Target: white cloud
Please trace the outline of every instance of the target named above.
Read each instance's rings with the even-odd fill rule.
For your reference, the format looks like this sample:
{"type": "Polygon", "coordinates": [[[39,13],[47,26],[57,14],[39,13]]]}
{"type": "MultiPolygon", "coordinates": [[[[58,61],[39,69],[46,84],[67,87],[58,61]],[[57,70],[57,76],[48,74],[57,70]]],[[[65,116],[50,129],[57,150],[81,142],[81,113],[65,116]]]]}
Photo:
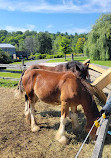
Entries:
{"type": "Polygon", "coordinates": [[[50,24],[45,27],[47,28],[52,28],[53,26],[54,25],[50,24]]]}
{"type": "Polygon", "coordinates": [[[73,34],[78,33],[79,34],[84,33],[88,33],[90,30],[90,28],[72,28],[70,29],[69,29],[62,31],[63,33],[67,32],[69,34],[73,34]]]}
{"type": "Polygon", "coordinates": [[[50,13],[55,12],[53,13],[60,12],[78,13],[98,13],[111,12],[111,0],[90,0],[92,1],[86,0],[62,0],[56,2],[56,0],[55,0],[56,4],[52,3],[50,3],[54,1],[42,0],[35,0],[31,1],[27,0],[0,0],[0,9],[2,9],[12,11],[32,12],[45,12],[50,13]],[[60,3],[57,3],[58,2],[60,3]]]}
{"type": "Polygon", "coordinates": [[[26,25],[27,26],[20,28],[22,27],[10,26],[6,26],[5,25],[4,30],[10,31],[8,32],[12,32],[15,31],[13,32],[19,31],[26,32],[24,31],[28,30],[32,31],[35,27],[35,25],[30,24],[26,25]]]}

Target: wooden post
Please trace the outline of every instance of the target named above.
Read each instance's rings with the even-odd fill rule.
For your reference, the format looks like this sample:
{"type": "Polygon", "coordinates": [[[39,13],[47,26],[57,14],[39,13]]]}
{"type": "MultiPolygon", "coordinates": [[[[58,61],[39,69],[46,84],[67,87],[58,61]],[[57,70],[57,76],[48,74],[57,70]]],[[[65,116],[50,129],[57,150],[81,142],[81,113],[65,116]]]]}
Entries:
{"type": "MultiPolygon", "coordinates": [[[[111,117],[110,115],[109,117],[102,121],[100,122],[102,123],[98,129],[98,135],[95,145],[92,156],[92,158],[101,158],[102,157],[102,153],[103,149],[106,136],[108,129],[109,124],[111,117]]],[[[110,93],[108,96],[108,99],[111,95],[110,93]]]]}
{"type": "Polygon", "coordinates": [[[111,83],[111,68],[108,69],[99,77],[92,83],[92,86],[94,86],[98,88],[100,90],[101,90],[107,86],[107,85],[111,83]]]}
{"type": "Polygon", "coordinates": [[[83,63],[84,64],[90,63],[90,59],[86,59],[83,63]]]}
{"type": "Polygon", "coordinates": [[[71,54],[71,61],[74,61],[74,56],[75,55],[71,54]]]}
{"type": "Polygon", "coordinates": [[[22,66],[24,66],[24,59],[22,59],[22,66]]]}

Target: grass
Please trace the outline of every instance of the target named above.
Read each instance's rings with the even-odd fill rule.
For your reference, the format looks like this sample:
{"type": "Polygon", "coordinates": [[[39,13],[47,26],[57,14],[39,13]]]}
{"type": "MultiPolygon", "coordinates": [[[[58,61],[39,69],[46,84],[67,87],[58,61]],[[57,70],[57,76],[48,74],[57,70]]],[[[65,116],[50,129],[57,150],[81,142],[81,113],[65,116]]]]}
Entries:
{"type": "Polygon", "coordinates": [[[7,69],[7,71],[14,71],[12,72],[17,71],[22,71],[18,69],[7,69]]]}
{"type": "Polygon", "coordinates": [[[111,67],[111,61],[103,61],[91,60],[91,63],[98,64],[98,65],[102,65],[111,67]]]}
{"type": "Polygon", "coordinates": [[[14,87],[18,85],[18,81],[14,81],[10,80],[0,79],[0,87],[10,87],[8,88],[13,87],[14,87]]]}
{"type": "MultiPolygon", "coordinates": [[[[94,60],[90,60],[90,63],[94,63],[95,64],[107,66],[111,67],[111,61],[102,61],[94,60]]],[[[65,62],[65,59],[64,58],[56,59],[57,58],[47,61],[48,63],[57,62],[65,62]]],[[[74,57],[74,60],[82,62],[86,60],[87,59],[89,58],[86,57],[74,57]]],[[[66,58],[66,62],[69,61],[71,61],[71,58],[66,58]]]]}
{"type": "Polygon", "coordinates": [[[5,77],[16,78],[20,78],[21,74],[17,73],[13,73],[5,72],[0,72],[0,77],[5,77]]]}
{"type": "MultiPolygon", "coordinates": [[[[22,64],[22,61],[18,62],[16,62],[10,64],[19,65],[17,64],[22,64]]],[[[26,63],[34,60],[24,60],[24,63],[26,63]]]]}
{"type": "MultiPolygon", "coordinates": [[[[64,58],[57,58],[47,61],[49,63],[56,62],[67,62],[67,61],[71,61],[71,57],[67,57],[66,60],[66,61],[65,60],[64,58]]],[[[86,57],[74,57],[74,61],[75,60],[82,62],[88,58],[86,57]]]]}

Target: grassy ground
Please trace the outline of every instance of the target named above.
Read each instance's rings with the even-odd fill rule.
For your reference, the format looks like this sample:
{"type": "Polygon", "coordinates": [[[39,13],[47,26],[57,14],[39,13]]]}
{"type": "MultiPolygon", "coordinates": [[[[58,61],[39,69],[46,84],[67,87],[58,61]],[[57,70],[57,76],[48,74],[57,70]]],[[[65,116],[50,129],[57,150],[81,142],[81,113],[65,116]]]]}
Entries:
{"type": "Polygon", "coordinates": [[[18,81],[14,81],[10,80],[0,79],[0,87],[10,87],[8,88],[13,87],[14,87],[18,85],[18,81]]]}
{"type": "MultiPolygon", "coordinates": [[[[4,79],[0,79],[0,87],[13,87],[17,86],[18,82],[19,81],[8,80],[4,79]]],[[[14,73],[4,72],[0,72],[0,77],[4,77],[15,78],[20,78],[21,74],[19,73],[14,73]]]]}
{"type": "MultiPolygon", "coordinates": [[[[15,65],[22,64],[22,61],[18,62],[11,63],[15,65]]],[[[24,60],[24,64],[25,63],[32,61],[33,60],[24,60]]]]}
{"type": "MultiPolygon", "coordinates": [[[[91,63],[102,65],[111,67],[111,61],[103,61],[91,60],[91,63]]],[[[65,59],[63,58],[57,58],[47,61],[48,63],[57,62],[65,62],[65,59]]],[[[85,57],[74,57],[74,60],[82,62],[87,59],[89,58],[85,57]]],[[[71,61],[71,57],[67,57],[66,60],[67,61],[71,61]]],[[[22,64],[22,62],[13,62],[15,63],[11,63],[14,64],[22,64]]],[[[27,60],[23,62],[26,63],[30,61],[33,61],[31,60],[27,60]]]]}
{"type": "MultiPolygon", "coordinates": [[[[111,61],[102,61],[94,60],[90,60],[90,64],[91,63],[102,65],[111,67],[111,61]]],[[[65,62],[65,59],[63,58],[59,58],[61,59],[54,59],[47,61],[48,63],[55,62],[65,62]]],[[[86,60],[87,59],[89,58],[86,57],[74,57],[74,60],[82,62],[86,60]]],[[[71,58],[67,58],[66,61],[71,61],[71,58]]]]}
{"type": "MultiPolygon", "coordinates": [[[[65,59],[63,58],[57,58],[47,61],[48,63],[57,62],[65,62],[65,59]]],[[[74,60],[82,62],[88,58],[86,57],[74,57],[74,60]]],[[[69,61],[71,61],[71,59],[72,58],[68,57],[66,58],[66,62],[69,61]]]]}
{"type": "Polygon", "coordinates": [[[16,78],[20,78],[21,74],[20,73],[16,73],[4,72],[0,72],[0,77],[5,77],[16,78]]]}

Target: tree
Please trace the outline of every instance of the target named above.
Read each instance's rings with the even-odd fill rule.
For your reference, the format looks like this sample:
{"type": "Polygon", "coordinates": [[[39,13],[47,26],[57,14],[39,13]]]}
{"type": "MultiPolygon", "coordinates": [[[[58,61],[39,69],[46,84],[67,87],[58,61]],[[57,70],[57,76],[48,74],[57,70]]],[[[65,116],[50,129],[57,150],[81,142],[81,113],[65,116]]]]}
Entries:
{"type": "Polygon", "coordinates": [[[77,53],[83,53],[83,48],[85,40],[85,38],[78,38],[78,40],[76,44],[76,47],[75,48],[77,53]]]}
{"type": "Polygon", "coordinates": [[[6,36],[8,33],[8,31],[4,30],[0,30],[0,36],[6,36]]]}
{"type": "Polygon", "coordinates": [[[34,50],[33,43],[33,38],[31,37],[26,37],[24,41],[24,46],[23,46],[25,51],[27,52],[27,56],[30,56],[28,55],[33,54],[34,50]]]}
{"type": "Polygon", "coordinates": [[[66,59],[66,54],[70,53],[72,51],[70,45],[71,42],[70,39],[69,39],[64,36],[62,38],[61,45],[61,49],[63,53],[65,56],[65,61],[66,59]]]}
{"type": "Polygon", "coordinates": [[[88,35],[88,39],[85,43],[84,50],[84,54],[93,59],[98,60],[106,60],[111,59],[111,14],[102,14],[93,27],[91,31],[88,35]]]}
{"type": "Polygon", "coordinates": [[[58,54],[60,51],[61,44],[62,38],[61,34],[60,36],[59,34],[54,41],[53,44],[52,50],[53,54],[58,54]]]}
{"type": "Polygon", "coordinates": [[[40,32],[38,35],[39,48],[38,52],[39,50],[39,53],[44,54],[51,54],[52,46],[52,39],[51,39],[49,34],[47,33],[40,32]]]}

